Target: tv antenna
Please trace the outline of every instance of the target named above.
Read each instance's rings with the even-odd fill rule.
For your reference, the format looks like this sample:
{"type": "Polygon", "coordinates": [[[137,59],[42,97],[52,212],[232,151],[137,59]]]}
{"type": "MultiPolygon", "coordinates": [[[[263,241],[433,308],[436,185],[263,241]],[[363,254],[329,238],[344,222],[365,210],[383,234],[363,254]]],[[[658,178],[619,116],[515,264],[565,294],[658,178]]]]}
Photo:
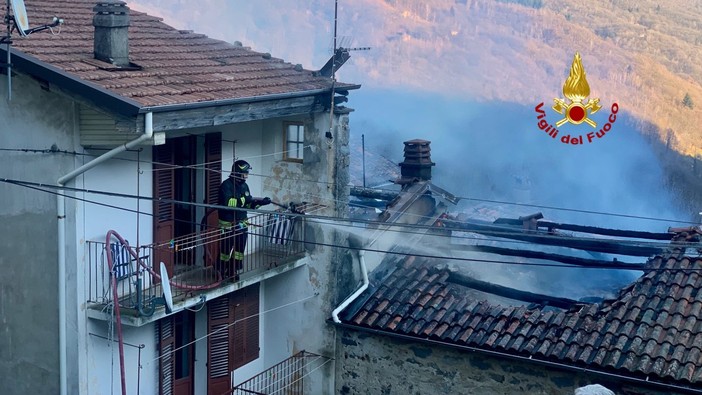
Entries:
{"type": "Polygon", "coordinates": [[[7,68],[8,94],[8,102],[12,97],[11,67],[12,69],[11,56],[12,33],[16,30],[20,36],[24,37],[34,33],[52,28],[60,25],[64,22],[62,18],[54,17],[51,23],[39,26],[34,28],[30,28],[24,0],[6,0],[6,13],[4,17],[4,21],[6,26],[6,32],[5,36],[0,36],[0,44],[6,44],[6,63],[0,63],[0,68],[7,68]]]}
{"type": "Polygon", "coordinates": [[[335,88],[336,82],[335,73],[350,57],[350,51],[366,50],[370,50],[370,47],[345,48],[343,43],[350,41],[348,37],[343,37],[341,41],[342,45],[337,46],[337,31],[338,9],[338,0],[335,0],[334,19],[334,25],[332,51],[332,56],[322,68],[318,72],[319,75],[331,77],[332,81],[330,104],[330,125],[329,130],[325,133],[329,143],[333,138],[333,116],[335,104],[344,102],[348,100],[346,97],[335,98],[335,88]]]}

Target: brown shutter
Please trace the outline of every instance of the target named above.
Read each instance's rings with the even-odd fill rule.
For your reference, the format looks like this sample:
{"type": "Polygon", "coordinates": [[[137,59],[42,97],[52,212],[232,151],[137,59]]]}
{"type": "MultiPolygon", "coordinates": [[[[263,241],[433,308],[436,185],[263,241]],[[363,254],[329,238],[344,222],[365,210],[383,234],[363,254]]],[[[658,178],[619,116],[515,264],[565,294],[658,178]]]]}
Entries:
{"type": "Polygon", "coordinates": [[[233,331],[233,315],[231,309],[230,299],[228,295],[213,300],[208,303],[208,333],[210,333],[208,340],[208,394],[218,395],[227,392],[231,388],[230,372],[232,371],[230,354],[231,350],[231,345],[230,338],[233,331]]]}
{"type": "MultiPolygon", "coordinates": [[[[210,133],[205,136],[205,157],[206,167],[205,180],[206,184],[205,199],[205,203],[217,205],[219,188],[222,180],[222,146],[221,133],[210,133]]],[[[219,259],[219,240],[213,240],[206,244],[204,250],[204,261],[207,266],[213,266],[219,259]]],[[[203,232],[212,231],[218,227],[218,215],[216,209],[206,209],[206,219],[203,222],[207,225],[203,232]]]]}
{"type": "Polygon", "coordinates": [[[218,204],[218,192],[222,179],[222,173],[223,169],[222,162],[222,146],[221,133],[210,133],[205,136],[206,185],[206,204],[218,204]]]}
{"type": "Polygon", "coordinates": [[[259,283],[257,283],[247,288],[247,291],[245,303],[247,311],[247,316],[252,317],[247,320],[245,325],[246,331],[246,339],[244,345],[244,352],[245,364],[255,360],[259,358],[259,324],[260,320],[259,305],[259,283]]]}
{"type": "Polygon", "coordinates": [[[169,395],[173,394],[173,390],[175,367],[174,361],[175,359],[175,342],[174,323],[173,316],[168,316],[158,321],[159,357],[159,372],[160,394],[165,395],[169,395]]]}
{"type": "Polygon", "coordinates": [[[256,360],[259,356],[259,298],[260,284],[256,283],[233,294],[233,301],[235,316],[234,337],[233,341],[234,345],[234,353],[233,358],[234,370],[252,361],[256,360]]]}
{"type": "Polygon", "coordinates": [[[233,293],[213,300],[208,303],[208,354],[208,394],[220,394],[230,390],[230,372],[258,358],[259,354],[259,303],[260,283],[255,284],[233,293]]]}
{"type": "MultiPolygon", "coordinates": [[[[174,196],[174,189],[175,173],[172,165],[174,162],[172,144],[164,144],[166,145],[155,146],[153,150],[154,171],[153,184],[154,242],[158,244],[167,242],[173,239],[175,222],[174,215],[174,204],[170,202],[159,201],[159,199],[166,199],[173,200],[174,196]]],[[[169,273],[173,274],[173,266],[174,262],[172,249],[163,247],[154,249],[154,256],[153,265],[157,273],[160,269],[160,262],[164,262],[169,273]]]]}

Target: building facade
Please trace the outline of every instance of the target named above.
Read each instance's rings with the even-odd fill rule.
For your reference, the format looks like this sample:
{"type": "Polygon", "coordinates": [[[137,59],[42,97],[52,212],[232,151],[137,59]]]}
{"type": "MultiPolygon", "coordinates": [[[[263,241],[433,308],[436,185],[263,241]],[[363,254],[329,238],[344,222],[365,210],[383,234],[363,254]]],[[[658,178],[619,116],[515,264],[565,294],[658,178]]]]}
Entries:
{"type": "Polygon", "coordinates": [[[128,10],[123,2],[61,1],[26,1],[27,14],[37,21],[72,10],[58,37],[44,31],[13,40],[11,89],[6,79],[0,80],[0,91],[13,97],[0,105],[2,153],[2,233],[5,246],[0,265],[5,274],[0,280],[2,336],[0,370],[5,394],[88,394],[113,393],[220,394],[238,385],[297,386],[324,393],[333,391],[334,330],[324,322],[330,313],[329,300],[335,300],[335,265],[349,259],[344,251],[328,247],[345,243],[339,235],[304,217],[312,215],[339,216],[347,211],[349,110],[330,106],[332,95],[345,94],[359,86],[337,83],[333,88],[331,79],[241,46],[174,29],[152,16],[128,10]],[[277,205],[249,213],[250,225],[244,267],[238,279],[222,278],[214,268],[219,252],[220,230],[217,225],[217,186],[228,177],[234,159],[245,159],[253,166],[248,183],[253,196],[269,196],[277,205]],[[169,276],[174,310],[168,313],[159,298],[164,294],[161,261],[169,276]],[[268,383],[258,374],[285,362],[286,378],[268,383]],[[110,38],[93,43],[91,38],[104,33],[110,38]]]}

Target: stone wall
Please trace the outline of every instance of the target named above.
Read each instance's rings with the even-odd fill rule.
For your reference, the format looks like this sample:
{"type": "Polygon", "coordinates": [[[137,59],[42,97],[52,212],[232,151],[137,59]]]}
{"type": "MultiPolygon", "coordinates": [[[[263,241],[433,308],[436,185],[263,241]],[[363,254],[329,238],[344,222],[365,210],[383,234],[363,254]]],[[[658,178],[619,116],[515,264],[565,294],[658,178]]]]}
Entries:
{"type": "Polygon", "coordinates": [[[596,376],[537,364],[420,342],[416,342],[359,331],[340,329],[336,365],[336,393],[344,395],[359,394],[394,394],[411,395],[444,394],[497,395],[572,395],[576,388],[595,383],[604,385],[617,393],[661,395],[675,392],[644,389],[596,376]]]}

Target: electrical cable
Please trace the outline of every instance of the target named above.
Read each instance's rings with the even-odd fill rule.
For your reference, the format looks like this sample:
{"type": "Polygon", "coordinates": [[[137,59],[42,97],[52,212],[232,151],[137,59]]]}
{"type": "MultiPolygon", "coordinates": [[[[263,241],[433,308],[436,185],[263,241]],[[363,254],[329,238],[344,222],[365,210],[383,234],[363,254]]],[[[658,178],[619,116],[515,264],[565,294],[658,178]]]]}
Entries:
{"type": "MultiPolygon", "coordinates": [[[[535,204],[514,202],[490,199],[464,196],[455,196],[456,199],[470,201],[498,204],[502,204],[518,206],[553,210],[624,218],[663,222],[671,222],[698,225],[699,222],[684,220],[625,214],[600,211],[535,204]]],[[[180,169],[193,169],[209,171],[213,171],[222,174],[228,172],[207,168],[208,164],[225,163],[225,160],[206,162],[191,165],[177,165],[150,161],[143,162],[164,167],[159,169],[152,169],[152,171],[180,169]]],[[[94,156],[94,155],[68,151],[45,149],[14,149],[0,148],[0,150],[7,151],[15,151],[45,153],[63,153],[77,155],[94,156]]],[[[275,152],[275,153],[252,156],[241,157],[240,159],[252,159],[283,154],[288,151],[275,152]]],[[[301,182],[331,185],[335,183],[327,182],[298,179],[294,182],[301,182]]],[[[253,173],[249,175],[264,178],[271,178],[274,176],[253,173]]],[[[395,190],[377,188],[373,190],[397,193],[395,190]]],[[[308,196],[322,198],[328,201],[336,201],[318,195],[306,194],[308,196]]],[[[133,159],[121,158],[112,158],[116,160],[137,161],[133,159]]],[[[364,208],[371,209],[375,207],[368,206],[364,208]]],[[[299,189],[293,190],[299,193],[299,189]]],[[[312,145],[308,145],[304,147],[309,147],[312,145]]]]}
{"type": "MultiPolygon", "coordinates": [[[[125,198],[149,200],[162,203],[188,205],[221,210],[221,209],[245,211],[250,213],[265,214],[272,212],[267,210],[226,207],[212,204],[182,201],[171,199],[166,199],[109,192],[79,188],[66,187],[50,184],[35,183],[31,182],[7,179],[0,179],[0,182],[4,182],[45,192],[59,194],[45,189],[60,189],[79,192],[125,198]]],[[[300,217],[329,221],[356,223],[362,223],[371,226],[393,228],[408,228],[428,230],[431,229],[441,229],[434,226],[428,225],[397,223],[391,223],[361,219],[355,219],[347,218],[294,213],[285,213],[290,217],[300,217]]],[[[136,212],[135,210],[123,208],[116,206],[90,200],[64,195],[66,197],[70,198],[130,212],[136,212]]],[[[665,247],[670,245],[667,243],[660,243],[648,241],[641,241],[636,245],[648,245],[665,247]]],[[[523,235],[523,233],[512,231],[510,227],[505,226],[505,232],[498,232],[507,236],[523,235]]],[[[567,240],[572,239],[571,237],[563,236],[551,236],[549,238],[567,240]]],[[[599,241],[603,239],[591,238],[584,238],[582,239],[599,241]]],[[[154,216],[154,214],[143,212],[138,213],[140,214],[154,216]]],[[[424,218],[432,218],[434,217],[420,216],[424,218]]],[[[182,220],[185,222],[193,222],[182,220]]]]}
{"type": "MultiPolygon", "coordinates": [[[[512,205],[516,206],[555,210],[569,212],[618,217],[622,218],[664,222],[671,222],[698,225],[699,222],[684,220],[625,214],[573,208],[536,204],[514,202],[490,199],[464,196],[455,196],[457,199],[487,203],[512,205]]],[[[154,165],[162,166],[168,170],[177,169],[201,169],[207,171],[214,171],[221,174],[227,172],[206,168],[208,164],[224,163],[224,159],[219,161],[205,162],[200,164],[188,165],[179,165],[169,164],[151,161],[145,161],[142,163],[150,163],[154,165]]],[[[67,151],[44,149],[12,149],[0,148],[0,150],[45,153],[61,153],[90,156],[94,155],[67,151]]],[[[286,150],[270,154],[242,157],[244,159],[252,159],[283,154],[286,150]]],[[[302,182],[329,185],[334,184],[329,182],[296,179],[295,182],[302,182]]],[[[253,176],[265,178],[272,178],[272,176],[254,173],[249,173],[253,176]]],[[[397,193],[397,191],[386,189],[376,188],[373,190],[397,193]]],[[[125,158],[112,158],[118,160],[134,161],[136,160],[125,158]]],[[[316,195],[306,194],[312,197],[322,197],[316,195]]],[[[152,171],[158,171],[164,169],[152,169],[152,171]]],[[[372,209],[373,207],[368,206],[364,208],[372,209]]],[[[299,193],[299,189],[294,191],[299,193]]],[[[333,201],[333,199],[324,199],[329,200],[333,201]]]]}
{"type": "MultiPolygon", "coordinates": [[[[296,216],[303,217],[307,219],[317,219],[325,221],[348,222],[359,222],[386,228],[409,228],[425,230],[432,230],[443,229],[437,227],[422,225],[402,224],[381,222],[365,220],[356,220],[344,218],[324,216],[317,216],[305,214],[287,213],[284,215],[292,217],[296,216]]],[[[200,203],[177,201],[169,199],[157,199],[145,197],[135,197],[130,195],[125,196],[129,197],[151,200],[156,200],[168,203],[190,204],[191,205],[222,209],[222,207],[215,205],[200,203]]],[[[646,241],[642,241],[634,242],[625,240],[623,244],[642,247],[651,246],[665,248],[669,248],[671,244],[646,241]]],[[[80,198],[64,195],[65,197],[130,212],[137,212],[133,210],[80,198]]],[[[31,186],[26,183],[17,183],[6,180],[0,179],[2,181],[52,194],[59,194],[58,192],[54,192],[31,186]]],[[[535,244],[525,241],[520,241],[470,237],[466,237],[466,239],[492,240],[506,243],[535,244]]],[[[85,190],[86,193],[105,194],[112,196],[124,197],[125,195],[90,190],[85,190]]],[[[572,237],[564,236],[549,236],[549,238],[556,240],[572,240],[572,237]]],[[[238,209],[244,211],[258,213],[271,213],[271,211],[248,209],[238,209]]],[[[77,188],[59,187],[55,185],[41,185],[47,187],[54,189],[67,189],[80,190],[77,188]]],[[[523,235],[523,233],[506,230],[503,234],[506,236],[515,235],[523,235]]],[[[602,241],[604,239],[590,238],[578,238],[581,240],[602,241]]],[[[154,214],[142,212],[140,214],[154,216],[154,214]]],[[[606,240],[623,242],[620,240],[606,239],[606,240]]],[[[386,229],[386,231],[397,231],[390,229],[386,229]]],[[[443,237],[440,235],[433,235],[436,237],[443,237]]],[[[350,225],[337,225],[342,227],[350,225]]],[[[449,257],[444,257],[447,259],[454,259],[449,257]]],[[[192,222],[183,220],[181,222],[192,222]]]]}
{"type": "MultiPolygon", "coordinates": [[[[529,262],[520,262],[470,258],[423,254],[394,251],[366,248],[356,248],[354,249],[387,254],[404,255],[411,255],[422,258],[472,262],[493,263],[520,266],[543,267],[551,267],[575,269],[628,270],[640,271],[639,268],[628,267],[622,264],[618,265],[613,264],[606,267],[587,267],[575,266],[564,264],[552,264],[529,262]]],[[[308,244],[324,246],[334,248],[341,248],[347,250],[355,248],[351,247],[328,243],[314,242],[304,240],[294,240],[308,244]]],[[[646,271],[669,271],[674,272],[679,271],[687,272],[702,271],[702,268],[695,269],[671,268],[647,268],[646,271]]],[[[640,245],[654,244],[652,243],[641,243],[640,245]]],[[[665,247],[671,247],[667,244],[661,244],[665,247]]],[[[34,189],[42,190],[38,188],[28,187],[34,189]]],[[[43,191],[49,193],[56,193],[49,191],[43,191]]],[[[75,197],[67,196],[70,199],[75,197]]],[[[435,230],[441,228],[431,228],[435,230]]],[[[401,226],[407,226],[406,223],[401,226]]],[[[384,226],[392,226],[386,224],[384,226]]],[[[150,215],[148,213],[143,214],[150,215]]]]}

